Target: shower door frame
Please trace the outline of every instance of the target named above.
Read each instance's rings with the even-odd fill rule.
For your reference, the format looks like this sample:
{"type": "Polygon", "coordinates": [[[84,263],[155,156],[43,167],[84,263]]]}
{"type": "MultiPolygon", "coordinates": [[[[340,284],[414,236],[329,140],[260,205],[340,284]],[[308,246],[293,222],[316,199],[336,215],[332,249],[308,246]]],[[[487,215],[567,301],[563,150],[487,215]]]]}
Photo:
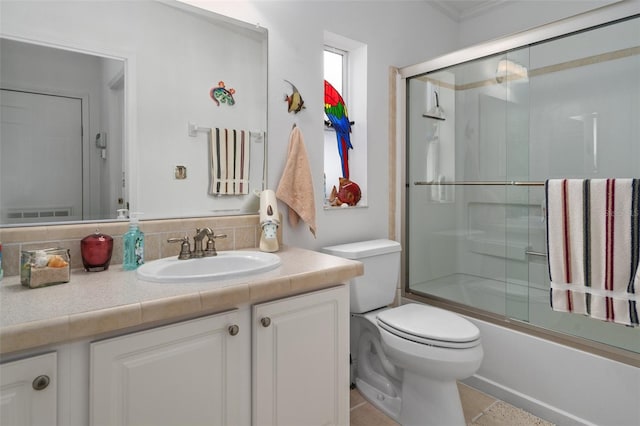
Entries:
{"type": "MultiPolygon", "coordinates": [[[[389,216],[396,221],[390,224],[390,238],[400,235],[403,247],[407,247],[407,195],[410,184],[406,176],[406,152],[407,132],[406,89],[409,78],[435,71],[466,62],[562,37],[631,18],[640,16],[637,5],[622,2],[607,6],[497,40],[462,49],[422,63],[400,68],[391,68],[390,73],[390,153],[394,153],[396,173],[390,172],[390,186],[397,189],[400,198],[390,195],[389,216]],[[401,214],[396,219],[395,212],[399,210],[401,214]]],[[[640,353],[615,347],[610,345],[550,330],[505,316],[496,314],[460,303],[436,297],[413,293],[409,287],[407,252],[402,250],[402,270],[400,281],[402,297],[440,307],[508,328],[640,368],[640,353]]],[[[503,182],[508,185],[514,182],[503,182]]]]}

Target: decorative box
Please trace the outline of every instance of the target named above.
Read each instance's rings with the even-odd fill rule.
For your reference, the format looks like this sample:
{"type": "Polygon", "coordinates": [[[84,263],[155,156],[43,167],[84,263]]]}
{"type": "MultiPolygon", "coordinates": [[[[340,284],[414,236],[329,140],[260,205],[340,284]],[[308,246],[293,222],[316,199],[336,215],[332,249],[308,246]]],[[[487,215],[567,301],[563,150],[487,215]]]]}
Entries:
{"type": "Polygon", "coordinates": [[[68,249],[58,248],[50,248],[50,249],[27,251],[21,251],[20,269],[21,285],[31,288],[36,288],[56,284],[65,283],[70,281],[70,254],[68,249]]]}

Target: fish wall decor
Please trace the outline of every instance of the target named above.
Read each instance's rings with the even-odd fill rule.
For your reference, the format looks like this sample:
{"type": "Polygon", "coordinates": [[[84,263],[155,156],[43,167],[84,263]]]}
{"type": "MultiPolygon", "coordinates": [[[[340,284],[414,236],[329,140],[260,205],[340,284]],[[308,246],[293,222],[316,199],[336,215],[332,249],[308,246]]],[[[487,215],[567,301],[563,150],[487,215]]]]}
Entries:
{"type": "Polygon", "coordinates": [[[284,81],[291,85],[292,89],[292,93],[289,95],[285,95],[285,100],[288,104],[288,112],[290,113],[292,112],[296,114],[306,107],[304,105],[304,101],[300,93],[294,84],[289,81],[285,79],[284,81]]]}
{"type": "Polygon", "coordinates": [[[333,186],[329,200],[330,204],[333,206],[339,206],[344,207],[357,205],[361,198],[361,190],[358,184],[346,178],[339,178],[339,188],[337,189],[333,186]]]}

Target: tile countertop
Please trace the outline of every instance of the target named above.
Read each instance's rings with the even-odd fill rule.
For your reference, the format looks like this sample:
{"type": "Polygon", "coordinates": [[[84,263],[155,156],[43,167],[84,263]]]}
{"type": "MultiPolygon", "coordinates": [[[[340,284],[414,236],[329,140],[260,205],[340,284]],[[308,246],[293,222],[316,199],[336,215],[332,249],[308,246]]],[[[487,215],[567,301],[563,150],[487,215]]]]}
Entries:
{"type": "Polygon", "coordinates": [[[254,276],[211,283],[187,283],[177,284],[145,282],[137,279],[135,271],[122,271],[122,265],[112,265],[107,271],[90,273],[80,269],[72,269],[69,283],[33,289],[21,286],[19,276],[5,277],[0,286],[0,354],[6,354],[41,346],[61,343],[146,325],[150,326],[207,314],[329,287],[363,274],[363,263],[293,247],[283,247],[277,253],[283,263],[276,269],[254,276]]]}

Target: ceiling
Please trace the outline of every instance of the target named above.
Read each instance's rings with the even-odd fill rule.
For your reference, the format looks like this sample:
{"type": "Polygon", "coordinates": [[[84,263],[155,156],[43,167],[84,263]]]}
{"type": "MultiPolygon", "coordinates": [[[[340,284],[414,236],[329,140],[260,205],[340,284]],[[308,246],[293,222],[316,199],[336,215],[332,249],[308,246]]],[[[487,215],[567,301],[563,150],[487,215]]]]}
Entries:
{"type": "Polygon", "coordinates": [[[499,7],[499,6],[509,0],[427,0],[448,16],[456,21],[460,22],[465,20],[488,12],[499,7]]]}

